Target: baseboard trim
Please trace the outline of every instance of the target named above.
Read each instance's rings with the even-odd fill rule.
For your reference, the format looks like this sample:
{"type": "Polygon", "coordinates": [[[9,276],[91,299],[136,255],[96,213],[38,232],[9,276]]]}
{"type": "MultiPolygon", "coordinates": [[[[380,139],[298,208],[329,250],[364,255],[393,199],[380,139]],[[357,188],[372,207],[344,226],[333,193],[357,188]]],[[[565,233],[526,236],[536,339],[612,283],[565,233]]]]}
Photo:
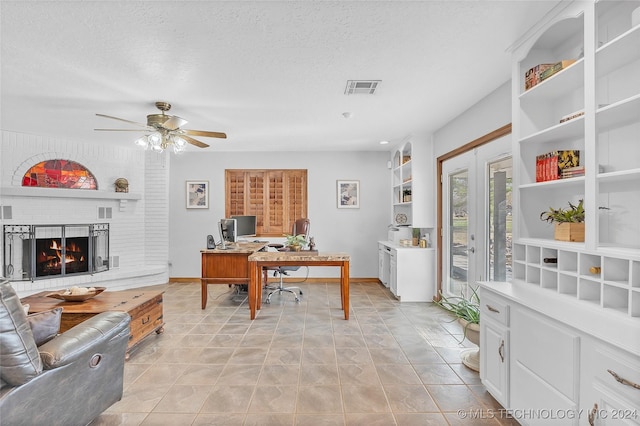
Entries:
{"type": "MultiPolygon", "coordinates": [[[[169,280],[170,283],[191,283],[200,281],[200,277],[170,277],[169,280]]],[[[340,278],[316,278],[307,278],[304,282],[315,283],[340,283],[340,278]]],[[[370,283],[381,284],[378,278],[371,278],[367,277],[359,278],[351,277],[349,281],[352,283],[370,283]]],[[[285,282],[300,282],[301,277],[288,277],[283,280],[285,282]]],[[[269,277],[268,282],[274,282],[279,281],[279,279],[269,277]]]]}

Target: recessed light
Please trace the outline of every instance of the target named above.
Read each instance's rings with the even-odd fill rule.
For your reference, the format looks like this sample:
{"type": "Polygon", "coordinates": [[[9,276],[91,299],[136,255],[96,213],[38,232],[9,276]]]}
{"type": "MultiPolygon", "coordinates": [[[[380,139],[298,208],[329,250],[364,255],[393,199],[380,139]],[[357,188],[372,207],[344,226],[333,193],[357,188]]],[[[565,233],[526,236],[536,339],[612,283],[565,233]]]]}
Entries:
{"type": "Polygon", "coordinates": [[[354,115],[350,112],[343,112],[342,115],[345,119],[348,119],[352,117],[354,115]]]}
{"type": "Polygon", "coordinates": [[[383,140],[379,142],[382,146],[383,145],[389,144],[389,141],[383,140]]]}

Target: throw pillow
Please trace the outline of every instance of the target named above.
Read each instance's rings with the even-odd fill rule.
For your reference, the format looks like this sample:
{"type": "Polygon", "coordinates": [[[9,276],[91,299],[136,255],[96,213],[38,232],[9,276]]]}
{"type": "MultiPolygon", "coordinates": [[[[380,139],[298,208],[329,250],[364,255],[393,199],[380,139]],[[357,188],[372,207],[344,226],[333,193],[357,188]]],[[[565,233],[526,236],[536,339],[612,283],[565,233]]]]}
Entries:
{"type": "Polygon", "coordinates": [[[59,307],[50,310],[28,315],[27,317],[35,342],[38,347],[56,337],[60,331],[61,316],[63,309],[59,307]]]}
{"type": "Polygon", "coordinates": [[[13,386],[22,385],[41,373],[43,368],[42,363],[27,317],[17,294],[8,280],[1,280],[0,285],[0,367],[0,377],[7,383],[13,386]]]}

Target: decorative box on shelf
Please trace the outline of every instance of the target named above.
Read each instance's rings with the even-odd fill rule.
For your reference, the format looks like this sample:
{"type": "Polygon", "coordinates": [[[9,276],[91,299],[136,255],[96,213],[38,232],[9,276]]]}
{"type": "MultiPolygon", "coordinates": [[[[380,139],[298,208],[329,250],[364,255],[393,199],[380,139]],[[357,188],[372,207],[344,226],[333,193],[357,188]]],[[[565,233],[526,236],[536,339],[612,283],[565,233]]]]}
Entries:
{"type": "Polygon", "coordinates": [[[585,238],[585,222],[577,223],[564,222],[562,223],[556,223],[555,226],[554,236],[555,240],[561,241],[580,242],[584,242],[585,238]]]}

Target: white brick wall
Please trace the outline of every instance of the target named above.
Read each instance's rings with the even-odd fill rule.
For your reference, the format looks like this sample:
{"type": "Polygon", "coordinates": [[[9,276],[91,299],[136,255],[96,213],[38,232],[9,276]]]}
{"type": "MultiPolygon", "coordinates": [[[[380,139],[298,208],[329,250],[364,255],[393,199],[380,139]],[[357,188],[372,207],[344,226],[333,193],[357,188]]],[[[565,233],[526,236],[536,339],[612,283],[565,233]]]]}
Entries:
{"type": "Polygon", "coordinates": [[[128,148],[62,140],[48,137],[2,131],[0,143],[0,205],[12,207],[12,219],[3,219],[2,225],[65,224],[106,222],[110,224],[110,256],[119,256],[119,268],[98,274],[41,280],[32,282],[16,281],[14,286],[21,296],[47,289],[55,289],[88,283],[118,289],[163,283],[168,280],[168,196],[169,162],[165,154],[146,153],[134,146],[128,148]],[[55,191],[72,191],[75,196],[70,198],[63,197],[7,195],[3,189],[21,187],[22,177],[30,167],[42,161],[56,158],[70,160],[80,163],[93,173],[98,182],[98,192],[109,193],[110,197],[115,193],[114,183],[117,178],[124,177],[129,181],[129,192],[140,194],[141,198],[137,200],[128,200],[121,205],[120,200],[111,198],[84,198],[76,196],[85,190],[60,189],[55,191]],[[112,219],[98,219],[98,207],[112,207],[112,219]]]}

